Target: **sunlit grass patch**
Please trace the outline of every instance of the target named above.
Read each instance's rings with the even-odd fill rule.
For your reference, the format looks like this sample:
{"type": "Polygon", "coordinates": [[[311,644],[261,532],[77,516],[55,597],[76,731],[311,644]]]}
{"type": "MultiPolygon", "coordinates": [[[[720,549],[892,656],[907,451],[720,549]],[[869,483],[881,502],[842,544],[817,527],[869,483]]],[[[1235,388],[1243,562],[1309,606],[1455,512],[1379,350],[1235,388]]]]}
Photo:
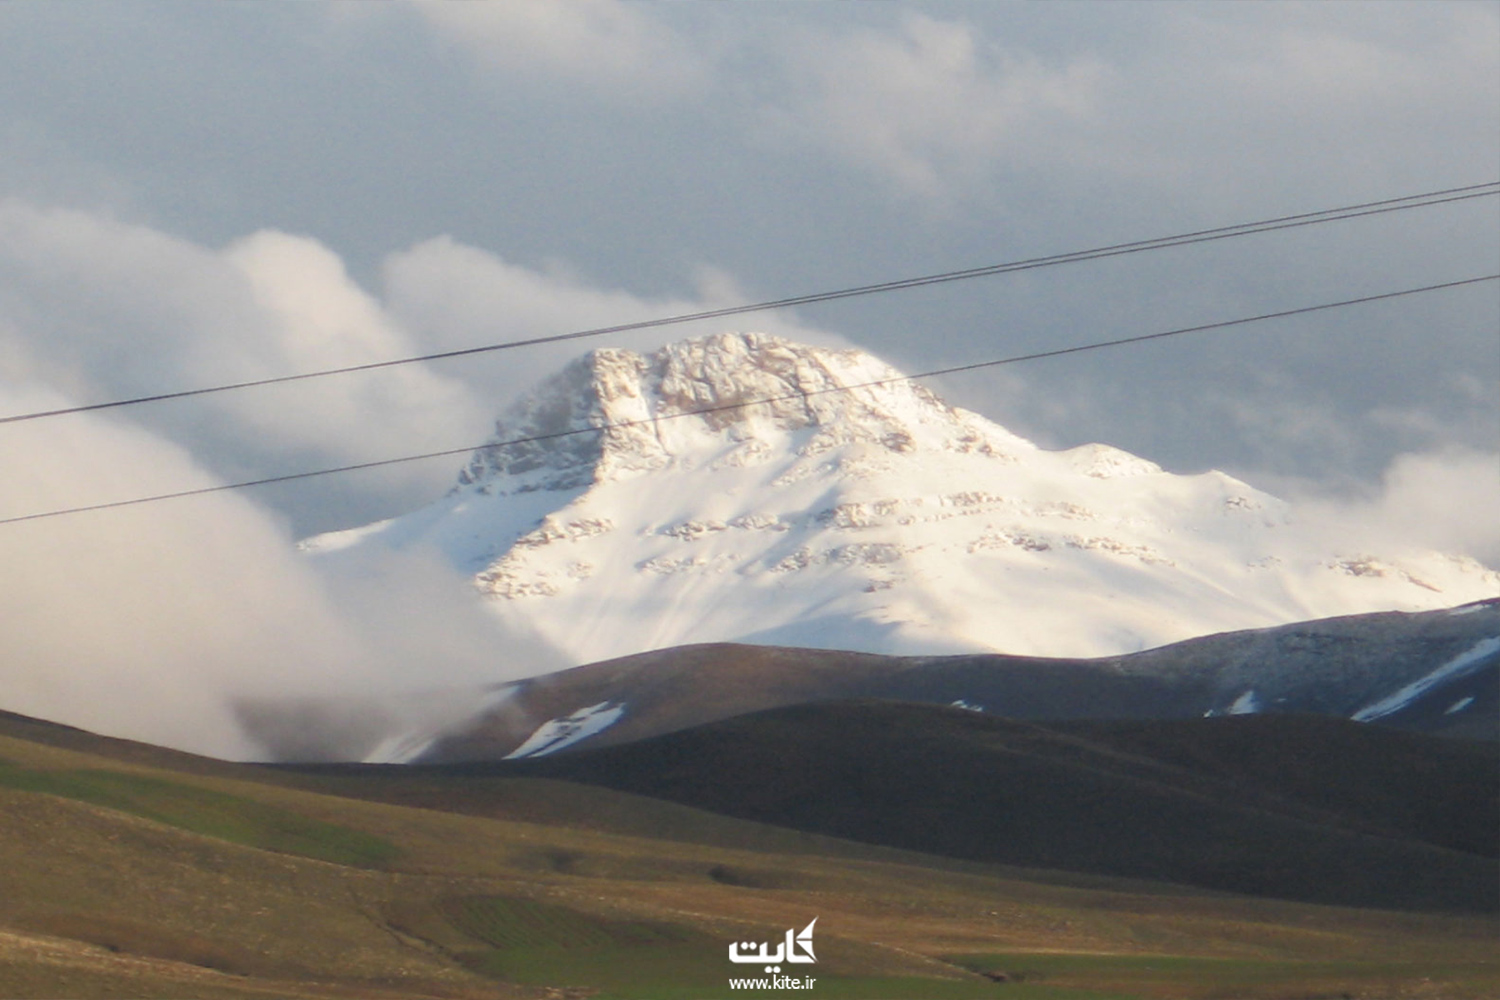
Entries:
{"type": "Polygon", "coordinates": [[[384,868],[401,853],[399,847],[380,837],[350,828],[313,819],[266,803],[176,782],[111,770],[38,770],[0,763],[0,786],[68,798],[124,812],[200,834],[256,848],[362,868],[384,868]]]}
{"type": "MultiPolygon", "coordinates": [[[[469,968],[508,982],[601,989],[595,1000],[700,1000],[707,997],[761,997],[789,995],[785,989],[733,989],[729,981],[760,977],[764,969],[728,963],[726,942],[695,929],[667,922],[611,919],[532,899],[475,895],[442,899],[435,908],[452,927],[492,948],[463,955],[469,968]]],[[[797,976],[817,979],[809,995],[850,1000],[984,1000],[998,996],[1020,1000],[1129,1000],[1126,994],[1035,984],[1002,990],[1003,984],[978,980],[859,976],[811,966],[794,970],[797,976]]]]}
{"type": "Polygon", "coordinates": [[[478,972],[512,982],[625,989],[624,995],[657,996],[674,985],[691,984],[696,993],[722,980],[724,945],[696,929],[666,922],[612,919],[536,900],[492,895],[455,896],[439,901],[435,909],[456,929],[491,948],[462,955],[466,965],[478,972]]]}
{"type": "Polygon", "coordinates": [[[699,939],[710,940],[700,933],[682,926],[663,922],[608,919],[536,900],[490,895],[450,897],[439,904],[438,909],[456,927],[470,936],[501,950],[548,948],[593,948],[632,947],[678,944],[699,939]]]}

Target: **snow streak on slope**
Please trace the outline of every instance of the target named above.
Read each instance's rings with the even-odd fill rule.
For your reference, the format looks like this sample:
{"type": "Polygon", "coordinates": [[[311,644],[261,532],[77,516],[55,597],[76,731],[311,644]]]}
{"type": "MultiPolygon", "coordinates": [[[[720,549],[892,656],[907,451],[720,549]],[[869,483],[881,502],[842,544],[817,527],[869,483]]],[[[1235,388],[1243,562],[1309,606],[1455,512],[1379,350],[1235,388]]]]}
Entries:
{"type": "MultiPolygon", "coordinates": [[[[1482,640],[1465,652],[1431,672],[1388,696],[1362,708],[1351,716],[1352,720],[1360,722],[1375,721],[1398,712],[1426,692],[1441,684],[1473,672],[1483,666],[1500,652],[1500,637],[1491,637],[1482,640]]],[[[1460,710],[1460,706],[1449,708],[1450,713],[1460,710]]]]}
{"type": "Polygon", "coordinates": [[[993,650],[1034,655],[1093,656],[1132,651],[1206,633],[1382,609],[1423,610],[1495,595],[1500,578],[1472,561],[1425,553],[1331,552],[1306,542],[1282,502],[1220,472],[1181,477],[1105,444],[1048,452],[977,415],[948,406],[921,385],[902,381],[892,368],[861,352],[820,350],[754,334],[727,334],[670,345],[649,355],[604,348],[577,360],[502,417],[492,445],[477,451],[451,495],[413,514],[305,543],[321,559],[367,545],[436,545],[475,581],[498,617],[534,628],[581,663],[683,643],[725,640],[899,653],[993,650]],[[630,426],[512,445],[502,442],[624,422],[630,426]],[[767,398],[770,402],[688,416],[680,414],[767,398]]]}
{"type": "Polygon", "coordinates": [[[615,723],[625,711],[625,706],[602,702],[579,710],[563,718],[550,720],[542,724],[519,746],[507,755],[505,759],[544,756],[572,745],[602,731],[615,723]]]}

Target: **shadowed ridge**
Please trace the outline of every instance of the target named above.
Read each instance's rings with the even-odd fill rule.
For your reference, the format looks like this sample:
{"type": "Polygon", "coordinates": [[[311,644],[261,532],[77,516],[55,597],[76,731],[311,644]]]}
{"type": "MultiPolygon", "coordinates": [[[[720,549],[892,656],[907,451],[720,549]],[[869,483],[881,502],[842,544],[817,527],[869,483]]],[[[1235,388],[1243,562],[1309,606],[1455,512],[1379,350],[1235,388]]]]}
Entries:
{"type": "MultiPolygon", "coordinates": [[[[858,840],[986,862],[1174,881],[1209,888],[1319,902],[1391,908],[1492,911],[1500,905],[1499,870],[1492,859],[1424,842],[1396,818],[1380,827],[1363,806],[1311,805],[1321,787],[1315,777],[1283,790],[1263,774],[1257,786],[1219,769],[1158,758],[1122,738],[1110,740],[938,706],[845,701],[770,710],[622,746],[510,764],[455,766],[454,771],[535,775],[603,785],[746,818],[858,840]]],[[[1391,775],[1408,784],[1432,765],[1437,742],[1400,734],[1400,742],[1342,739],[1347,722],[1269,717],[1258,721],[1261,741],[1295,736],[1306,755],[1366,750],[1346,763],[1376,783],[1391,775]]],[[[1484,751],[1446,761],[1463,772],[1446,786],[1445,798],[1470,799],[1480,821],[1500,795],[1500,779],[1484,751]]],[[[1210,719],[1178,724],[1177,746],[1204,739],[1238,720],[1210,719]]],[[[1338,772],[1317,772],[1331,782],[1338,772]]],[[[1462,812],[1462,801],[1444,807],[1462,812]]]]}
{"type": "Polygon", "coordinates": [[[1442,738],[1416,732],[1307,715],[1242,715],[1209,720],[1166,720],[1148,724],[1106,721],[1084,721],[1050,724],[1050,728],[1176,766],[1283,801],[1318,810],[1335,822],[1378,835],[1417,839],[1441,847],[1491,858],[1500,857],[1500,746],[1492,742],[1442,738]]]}

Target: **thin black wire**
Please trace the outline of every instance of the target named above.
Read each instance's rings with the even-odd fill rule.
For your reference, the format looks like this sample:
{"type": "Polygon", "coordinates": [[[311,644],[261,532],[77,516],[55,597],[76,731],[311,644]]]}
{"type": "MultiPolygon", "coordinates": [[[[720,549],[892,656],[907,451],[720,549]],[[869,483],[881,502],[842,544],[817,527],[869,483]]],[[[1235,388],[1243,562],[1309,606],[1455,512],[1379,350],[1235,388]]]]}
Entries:
{"type": "Polygon", "coordinates": [[[471,453],[481,449],[493,449],[640,426],[678,418],[703,415],[838,392],[844,392],[959,373],[1226,328],[1498,280],[1500,273],[1460,280],[1177,329],[949,367],[854,384],[793,393],[608,424],[393,458],[103,503],[34,513],[0,519],[1,525],[52,517],[183,498],[471,453]]]}
{"type": "Polygon", "coordinates": [[[1188,233],[1085,250],[799,296],[500,343],[294,374],[0,417],[0,424],[94,411],[420,363],[686,323],[875,294],[1143,252],[1450,203],[1500,194],[1500,181],[1497,181],[1188,233]]]}

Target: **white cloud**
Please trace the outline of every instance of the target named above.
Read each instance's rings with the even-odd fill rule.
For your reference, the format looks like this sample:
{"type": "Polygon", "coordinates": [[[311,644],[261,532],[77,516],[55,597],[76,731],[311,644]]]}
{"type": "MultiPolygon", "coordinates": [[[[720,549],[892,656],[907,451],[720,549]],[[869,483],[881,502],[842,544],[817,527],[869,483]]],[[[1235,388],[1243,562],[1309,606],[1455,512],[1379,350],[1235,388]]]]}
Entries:
{"type": "MultiPolygon", "coordinates": [[[[13,199],[0,204],[0,357],[10,377],[41,380],[83,401],[103,400],[285,375],[421,354],[423,350],[347,275],[339,257],[312,239],[271,231],[257,233],[220,252],[145,227],[78,210],[44,209],[13,199]]],[[[440,448],[481,436],[488,410],[458,381],[422,365],[410,366],[136,408],[129,413],[191,448],[201,461],[227,475],[267,475],[379,459],[440,448]]],[[[425,480],[419,471],[397,467],[373,475],[371,482],[400,496],[425,480]]]]}
{"type": "MultiPolygon", "coordinates": [[[[1422,185],[1433,173],[1428,149],[1445,149],[1447,167],[1464,178],[1498,155],[1494,137],[1473,130],[1500,102],[1500,28],[1493,4],[1386,4],[1358,9],[1342,4],[1193,4],[1113,5],[1079,32],[1043,5],[930,5],[927,12],[851,4],[843,16],[688,16],[670,5],[514,0],[502,3],[415,3],[408,6],[430,30],[539,102],[538,110],[564,124],[579,95],[601,107],[637,104],[673,114],[650,133],[666,152],[693,141],[741,143],[752,160],[768,150],[799,165],[829,159],[876,177],[894,190],[943,207],[1005,203],[1006,181],[1046,179],[1053,188],[1082,192],[1143,185],[1225,212],[1227,197],[1255,201],[1266,192],[1246,176],[1274,178],[1277,191],[1299,177],[1313,205],[1357,179],[1375,193],[1422,185]],[[731,124],[725,134],[703,136],[706,121],[731,124]]],[[[619,147],[639,156],[630,137],[619,147]]]]}
{"type": "Polygon", "coordinates": [[[1470,181],[1488,175],[1499,152],[1494,108],[1500,107],[1500,28],[1493,7],[1459,4],[1209,4],[1157,6],[1148,43],[1111,58],[1111,86],[1092,134],[1077,137],[1075,166],[1170,184],[1180,195],[1226,211],[1262,200],[1266,191],[1248,178],[1275,179],[1274,191],[1297,177],[1304,204],[1470,181]]]}
{"type": "Polygon", "coordinates": [[[703,66],[692,47],[654,16],[649,5],[623,3],[618,0],[572,0],[563,4],[549,0],[507,0],[497,3],[455,3],[422,1],[411,5],[442,38],[473,55],[491,70],[512,74],[538,74],[590,85],[596,95],[611,100],[628,100],[679,92],[698,78],[703,66]]]}
{"type": "Polygon", "coordinates": [[[803,91],[778,109],[771,119],[787,134],[888,174],[906,188],[928,195],[939,195],[946,184],[987,176],[998,164],[1030,163],[1049,151],[1037,148],[1054,118],[1083,123],[1092,119],[1106,74],[1102,64],[1086,56],[1050,61],[1032,53],[1008,50],[989,40],[969,24],[911,13],[895,33],[869,30],[807,38],[797,49],[792,75],[801,76],[803,91]]]}
{"type": "Polygon", "coordinates": [[[1379,546],[1425,547],[1448,553],[1472,556],[1492,567],[1500,567],[1500,520],[1495,513],[1500,507],[1500,453],[1462,448],[1449,448],[1438,451],[1400,454],[1386,469],[1379,492],[1367,498],[1346,502],[1303,500],[1307,519],[1331,532],[1345,533],[1379,551],[1379,546]]]}
{"type": "MultiPolygon", "coordinates": [[[[311,239],[263,231],[233,245],[223,256],[244,277],[265,320],[258,339],[241,347],[237,373],[248,379],[392,360],[422,353],[421,346],[387,317],[381,305],[349,279],[338,256],[311,239]]],[[[335,458],[381,457],[447,444],[483,425],[484,409],[459,380],[435,374],[426,365],[412,364],[375,372],[321,379],[312,390],[281,389],[290,406],[270,406],[262,396],[229,394],[223,402],[255,433],[267,433],[285,445],[310,449],[335,458]]]]}
{"type": "MultiPolygon", "coordinates": [[[[0,525],[0,603],[7,611],[0,670],[6,709],[103,732],[230,758],[262,758],[268,749],[240,727],[237,704],[270,699],[330,706],[361,699],[397,705],[411,693],[485,684],[563,665],[537,643],[501,630],[453,573],[415,556],[392,554],[343,574],[322,575],[294,549],[284,526],[241,494],[221,493],[174,501],[0,525]]],[[[18,516],[87,500],[106,501],[140,495],[162,479],[193,489],[217,484],[184,450],[143,431],[94,416],[69,417],[6,427],[0,438],[0,516],[18,516]]],[[[64,402],[50,393],[0,386],[0,404],[11,410],[45,407],[64,402]]],[[[400,714],[392,710],[379,721],[397,724],[400,714]]]]}
{"type": "Polygon", "coordinates": [[[1304,172],[1313,204],[1321,188],[1363,177],[1374,192],[1430,182],[1433,165],[1421,149],[1442,149],[1457,177],[1480,176],[1497,153],[1494,129],[1476,135],[1473,127],[1500,106],[1500,29],[1494,6],[1455,4],[1378,5],[1350,18],[1346,4],[1178,4],[1139,8],[1127,32],[1120,23],[1079,37],[1027,34],[1046,19],[1006,18],[992,10],[968,10],[968,21],[908,13],[894,29],[853,26],[796,33],[766,64],[780,79],[755,91],[765,103],[749,112],[789,154],[812,148],[883,177],[905,191],[953,204],[988,201],[995,182],[1044,172],[1053,185],[1170,184],[1177,195],[1222,203],[1227,194],[1250,200],[1265,192],[1244,182],[1247,175],[1283,179],[1290,168],[1304,172]],[[1133,39],[1127,47],[1113,43],[1116,33],[1133,39]]]}

